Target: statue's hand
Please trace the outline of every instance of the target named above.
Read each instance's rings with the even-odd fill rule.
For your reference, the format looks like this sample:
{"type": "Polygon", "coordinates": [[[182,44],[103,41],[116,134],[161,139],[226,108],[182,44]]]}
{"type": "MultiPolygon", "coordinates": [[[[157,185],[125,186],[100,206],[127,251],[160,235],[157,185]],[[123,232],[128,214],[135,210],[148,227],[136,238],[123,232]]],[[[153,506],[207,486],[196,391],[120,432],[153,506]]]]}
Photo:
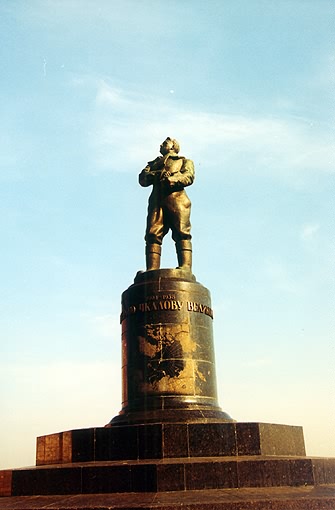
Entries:
{"type": "Polygon", "coordinates": [[[164,180],[170,180],[168,179],[171,175],[171,172],[167,170],[163,170],[161,173],[160,179],[161,181],[164,180]]]}
{"type": "Polygon", "coordinates": [[[176,177],[175,179],[174,175],[170,175],[166,180],[166,181],[170,188],[174,188],[172,187],[176,186],[177,182],[176,177]]]}

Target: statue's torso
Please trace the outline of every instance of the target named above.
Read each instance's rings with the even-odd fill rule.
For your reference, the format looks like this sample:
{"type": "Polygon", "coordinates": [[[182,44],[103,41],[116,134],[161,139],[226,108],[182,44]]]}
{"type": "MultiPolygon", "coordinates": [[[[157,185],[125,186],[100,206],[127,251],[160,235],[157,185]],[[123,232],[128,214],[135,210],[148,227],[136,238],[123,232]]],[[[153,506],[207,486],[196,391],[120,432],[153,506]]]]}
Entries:
{"type": "Polygon", "coordinates": [[[165,161],[164,168],[164,169],[168,171],[172,174],[177,173],[175,172],[181,171],[184,162],[184,158],[178,157],[170,157],[165,161]]]}

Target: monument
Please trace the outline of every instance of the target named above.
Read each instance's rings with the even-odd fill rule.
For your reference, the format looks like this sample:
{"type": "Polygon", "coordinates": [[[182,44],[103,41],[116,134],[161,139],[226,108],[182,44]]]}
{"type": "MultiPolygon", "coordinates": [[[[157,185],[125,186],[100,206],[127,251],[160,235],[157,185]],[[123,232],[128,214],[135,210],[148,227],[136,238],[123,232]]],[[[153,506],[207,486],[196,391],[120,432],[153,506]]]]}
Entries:
{"type": "Polygon", "coordinates": [[[153,189],[149,201],[146,233],[145,237],[146,243],[146,270],[159,269],[160,265],[161,246],[163,238],[171,228],[172,237],[176,244],[179,268],[191,270],[192,264],[191,225],[190,221],[191,203],[183,187],[191,185],[194,180],[194,165],[192,161],[178,155],[180,147],[177,141],[168,137],[160,146],[161,157],[149,162],[139,175],[139,183],[144,187],[152,185],[153,189]]]}
{"type": "Polygon", "coordinates": [[[195,181],[193,161],[179,155],[179,142],[169,137],[160,146],[161,156],[149,162],[139,175],[141,186],[152,186],[148,207],[146,234],[146,270],[137,273],[132,284],[123,293],[120,319],[122,331],[122,409],[105,427],[65,431],[37,438],[36,467],[0,471],[0,509],[35,509],[48,507],[59,510],[88,508],[173,510],[177,508],[219,510],[326,510],[335,508],[335,459],[306,457],[302,427],[286,425],[237,422],[220,408],[217,398],[213,333],[214,315],[209,291],[197,281],[192,271],[191,223],[190,219],[191,203],[184,189],[195,181]],[[161,268],[160,260],[163,238],[171,230],[176,247],[178,267],[174,268],[161,268]]]}
{"type": "Polygon", "coordinates": [[[137,273],[133,285],[123,293],[121,318],[122,334],[123,407],[119,416],[113,419],[111,423],[179,422],[185,420],[216,419],[220,421],[232,421],[230,417],[220,409],[217,400],[212,326],[213,316],[209,291],[197,282],[192,272],[191,224],[190,220],[191,204],[184,188],[194,182],[194,165],[192,161],[178,155],[180,148],[176,140],[168,138],[160,145],[161,156],[149,162],[139,175],[139,182],[143,187],[153,186],[149,200],[146,233],[146,271],[137,273]],[[176,246],[178,265],[177,269],[160,269],[161,245],[164,237],[171,230],[176,246]]]}

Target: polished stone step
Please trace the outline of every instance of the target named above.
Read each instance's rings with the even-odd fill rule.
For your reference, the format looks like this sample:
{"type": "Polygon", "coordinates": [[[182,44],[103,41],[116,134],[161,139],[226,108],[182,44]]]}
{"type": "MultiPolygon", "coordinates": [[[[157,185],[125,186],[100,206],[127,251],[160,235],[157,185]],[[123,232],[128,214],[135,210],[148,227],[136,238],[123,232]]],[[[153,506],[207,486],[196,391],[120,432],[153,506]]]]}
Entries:
{"type": "Polygon", "coordinates": [[[106,428],[95,428],[66,431],[37,438],[37,448],[36,465],[43,465],[97,461],[155,459],[189,457],[197,457],[257,455],[305,456],[305,449],[302,427],[284,425],[260,423],[236,423],[199,422],[197,423],[163,423],[136,425],[116,425],[106,428]]]}
{"type": "Polygon", "coordinates": [[[235,457],[189,458],[133,461],[95,462],[42,466],[4,471],[0,472],[0,496],[23,496],[40,495],[142,492],[159,492],[258,487],[282,487],[313,486],[335,483],[335,458],[290,457],[243,456],[235,457]]]}

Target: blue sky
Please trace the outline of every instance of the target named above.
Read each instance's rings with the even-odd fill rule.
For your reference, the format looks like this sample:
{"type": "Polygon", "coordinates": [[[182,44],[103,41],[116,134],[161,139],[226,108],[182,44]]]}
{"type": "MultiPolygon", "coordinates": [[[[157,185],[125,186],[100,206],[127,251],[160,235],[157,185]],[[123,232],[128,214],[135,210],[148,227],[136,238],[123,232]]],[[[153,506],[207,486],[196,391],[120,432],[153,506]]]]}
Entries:
{"type": "MultiPolygon", "coordinates": [[[[309,455],[334,455],[334,279],[333,260],[334,208],[333,106],[334,70],[333,2],[326,0],[218,0],[132,1],[96,0],[2,0],[0,7],[0,114],[0,226],[1,230],[0,351],[0,468],[33,465],[36,436],[69,429],[105,425],[121,408],[119,298],[144,264],[144,230],[149,189],[140,188],[137,176],[148,160],[157,156],[160,142],[168,135],[180,140],[182,154],[194,160],[197,179],[188,192],[192,201],[193,271],[199,281],[212,291],[219,396],[221,407],[239,421],[257,421],[303,425],[309,455]]],[[[168,235],[163,244],[163,267],[175,267],[174,245],[168,235]]]]}

